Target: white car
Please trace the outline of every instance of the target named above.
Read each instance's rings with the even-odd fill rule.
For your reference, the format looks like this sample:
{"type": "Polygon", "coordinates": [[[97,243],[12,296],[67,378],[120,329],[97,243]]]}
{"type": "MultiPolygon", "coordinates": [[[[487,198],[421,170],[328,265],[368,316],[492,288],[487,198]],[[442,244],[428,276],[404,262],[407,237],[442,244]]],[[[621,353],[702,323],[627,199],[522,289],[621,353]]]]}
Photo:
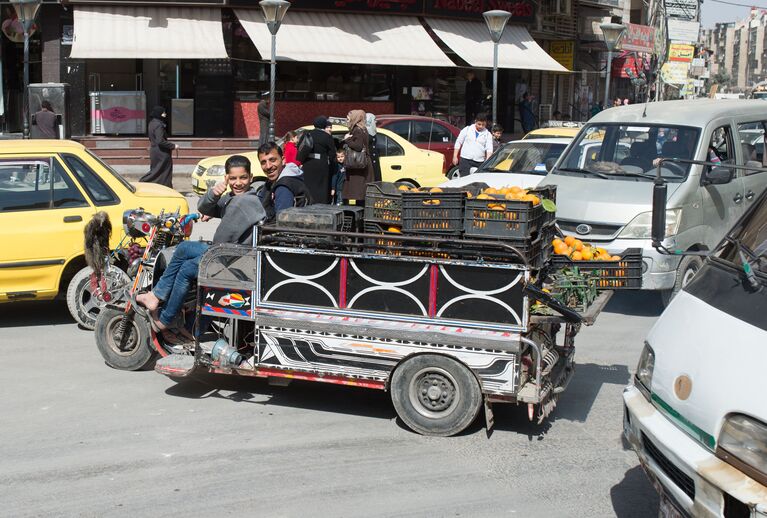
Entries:
{"type": "Polygon", "coordinates": [[[446,187],[459,187],[478,182],[486,183],[490,187],[499,188],[515,185],[527,188],[535,187],[546,177],[548,170],[564,151],[573,138],[542,138],[538,139],[512,141],[502,145],[493,155],[467,176],[452,179],[441,186],[446,187]]]}

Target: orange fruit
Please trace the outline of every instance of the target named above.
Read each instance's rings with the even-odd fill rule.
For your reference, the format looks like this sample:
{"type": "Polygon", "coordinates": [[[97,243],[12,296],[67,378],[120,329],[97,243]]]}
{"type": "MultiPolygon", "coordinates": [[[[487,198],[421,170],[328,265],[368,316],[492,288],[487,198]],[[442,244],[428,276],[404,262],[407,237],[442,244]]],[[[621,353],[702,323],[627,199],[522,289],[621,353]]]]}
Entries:
{"type": "Polygon", "coordinates": [[[401,229],[398,227],[392,226],[388,228],[387,231],[393,233],[401,233],[401,229]]]}
{"type": "Polygon", "coordinates": [[[564,241],[568,246],[572,246],[576,239],[572,236],[565,236],[564,241]]]}
{"type": "Polygon", "coordinates": [[[429,192],[434,193],[441,193],[444,191],[439,187],[432,187],[429,192]]]}
{"type": "Polygon", "coordinates": [[[556,238],[552,240],[552,244],[554,247],[564,244],[564,243],[561,239],[557,238],[556,238]]]}
{"type": "Polygon", "coordinates": [[[579,251],[575,251],[574,253],[573,251],[571,258],[575,261],[579,261],[583,260],[583,257],[581,252],[579,251]]]}
{"type": "Polygon", "coordinates": [[[479,200],[491,200],[493,199],[491,196],[487,194],[484,191],[476,197],[479,200]]]}
{"type": "Polygon", "coordinates": [[[555,243],[554,244],[554,252],[559,255],[567,255],[568,248],[566,244],[563,242],[559,240],[554,240],[559,242],[555,243]]]}
{"type": "Polygon", "coordinates": [[[398,188],[398,190],[403,191],[408,191],[411,189],[406,185],[399,185],[398,188]]]}
{"type": "Polygon", "coordinates": [[[539,204],[540,202],[540,200],[538,196],[529,194],[526,196],[529,197],[529,201],[531,201],[532,202],[534,206],[539,204]]]}
{"type": "Polygon", "coordinates": [[[509,188],[511,193],[518,192],[519,192],[523,190],[523,189],[517,186],[513,186],[509,188]]]}
{"type": "Polygon", "coordinates": [[[473,196],[471,192],[466,192],[466,197],[469,199],[471,199],[473,196]]]}
{"type": "Polygon", "coordinates": [[[612,262],[613,261],[620,261],[622,259],[621,256],[615,255],[611,257],[612,262]]]}
{"type": "Polygon", "coordinates": [[[573,248],[578,251],[582,251],[583,247],[583,243],[581,240],[575,239],[572,244],[573,248]]]}

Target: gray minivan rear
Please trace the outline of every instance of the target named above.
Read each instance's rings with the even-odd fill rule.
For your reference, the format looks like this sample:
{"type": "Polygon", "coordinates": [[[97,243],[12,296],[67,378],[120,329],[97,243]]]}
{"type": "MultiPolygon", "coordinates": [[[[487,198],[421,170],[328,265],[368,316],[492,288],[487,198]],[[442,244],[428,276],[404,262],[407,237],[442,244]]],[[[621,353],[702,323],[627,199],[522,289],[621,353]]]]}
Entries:
{"type": "Polygon", "coordinates": [[[767,163],[765,155],[765,129],[767,125],[767,103],[750,100],[722,100],[701,99],[638,104],[605,110],[592,118],[568,147],[541,185],[557,184],[557,221],[563,231],[615,253],[634,247],[643,248],[643,289],[660,290],[667,301],[687,283],[702,265],[700,257],[660,255],[652,246],[650,235],[652,189],[659,157],[713,162],[721,167],[731,164],[754,166],[754,170],[733,170],[730,180],[711,182],[707,175],[709,166],[664,162],[660,172],[668,187],[665,246],[676,251],[711,250],[767,186],[767,174],[756,169],[767,163]],[[588,142],[600,142],[601,146],[584,146],[588,142]]]}

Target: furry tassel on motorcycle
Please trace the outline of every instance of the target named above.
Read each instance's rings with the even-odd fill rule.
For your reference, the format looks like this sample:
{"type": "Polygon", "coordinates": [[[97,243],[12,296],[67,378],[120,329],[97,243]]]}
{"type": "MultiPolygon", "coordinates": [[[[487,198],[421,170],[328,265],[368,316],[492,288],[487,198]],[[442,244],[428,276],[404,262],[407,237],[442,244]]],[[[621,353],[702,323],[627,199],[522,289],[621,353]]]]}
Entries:
{"type": "Polygon", "coordinates": [[[94,214],[93,218],[89,221],[84,229],[84,246],[85,258],[87,265],[93,269],[97,278],[101,277],[104,271],[105,266],[108,262],[108,257],[110,253],[109,243],[112,231],[112,226],[108,213],[101,211],[94,214]]]}

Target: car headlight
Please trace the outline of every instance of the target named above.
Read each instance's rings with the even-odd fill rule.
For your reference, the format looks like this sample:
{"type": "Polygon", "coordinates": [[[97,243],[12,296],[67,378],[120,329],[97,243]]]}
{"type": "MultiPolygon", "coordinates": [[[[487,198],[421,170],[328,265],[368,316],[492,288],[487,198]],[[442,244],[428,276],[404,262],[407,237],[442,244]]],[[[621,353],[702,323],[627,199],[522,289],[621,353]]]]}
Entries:
{"type": "Polygon", "coordinates": [[[753,418],[740,414],[736,414],[727,417],[720,433],[716,455],[721,459],[739,469],[762,484],[767,483],[767,425],[753,418]]]}
{"type": "Polygon", "coordinates": [[[207,169],[207,175],[210,176],[223,176],[225,172],[225,169],[223,165],[213,165],[207,169]]]}
{"type": "Polygon", "coordinates": [[[196,176],[202,176],[206,170],[206,168],[202,166],[198,165],[197,165],[195,169],[193,174],[196,176]]]}
{"type": "Polygon", "coordinates": [[[637,367],[635,377],[636,383],[635,384],[644,394],[650,400],[651,388],[654,368],[655,358],[653,349],[645,341],[645,345],[640,357],[637,367]]]}
{"type": "MultiPolygon", "coordinates": [[[[619,234],[618,238],[635,239],[650,239],[652,226],[652,211],[639,214],[627,224],[619,234]]],[[[682,211],[681,207],[674,209],[668,209],[666,212],[666,221],[665,236],[670,237],[676,235],[680,226],[682,211]]]]}

